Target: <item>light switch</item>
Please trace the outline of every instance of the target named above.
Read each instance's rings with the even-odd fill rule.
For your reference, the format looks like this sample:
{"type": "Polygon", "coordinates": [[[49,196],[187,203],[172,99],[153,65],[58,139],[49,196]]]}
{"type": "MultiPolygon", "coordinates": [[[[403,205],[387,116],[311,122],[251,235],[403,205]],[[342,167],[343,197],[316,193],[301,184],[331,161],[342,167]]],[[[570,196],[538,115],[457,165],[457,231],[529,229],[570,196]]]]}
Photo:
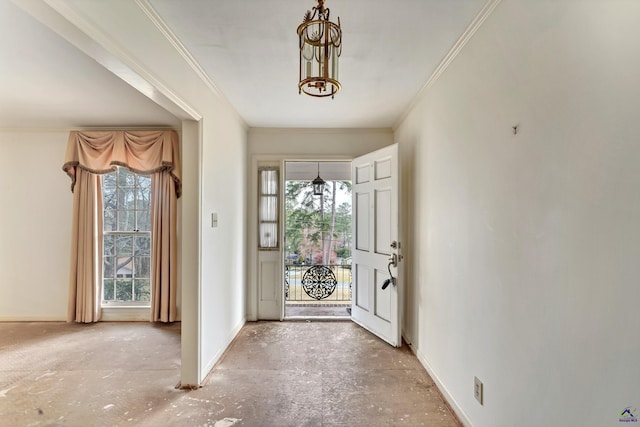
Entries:
{"type": "Polygon", "coordinates": [[[211,227],[213,228],[217,228],[218,224],[218,214],[214,212],[214,213],[211,214],[211,227]]]}

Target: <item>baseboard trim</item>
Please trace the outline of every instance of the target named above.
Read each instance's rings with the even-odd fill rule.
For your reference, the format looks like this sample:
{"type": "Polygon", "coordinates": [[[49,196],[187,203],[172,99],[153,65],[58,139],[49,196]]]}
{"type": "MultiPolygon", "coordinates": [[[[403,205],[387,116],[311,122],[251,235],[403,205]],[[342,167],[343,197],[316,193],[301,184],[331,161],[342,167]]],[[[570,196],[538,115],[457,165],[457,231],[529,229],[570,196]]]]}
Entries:
{"type": "Polygon", "coordinates": [[[472,427],[472,423],[466,414],[444,385],[441,379],[420,350],[414,347],[412,343],[409,341],[409,347],[416,356],[427,372],[430,375],[443,398],[461,422],[466,427],[472,427]]]}
{"type": "Polygon", "coordinates": [[[212,373],[214,368],[230,348],[233,343],[236,339],[240,331],[246,323],[246,316],[239,323],[231,332],[227,337],[223,346],[221,350],[217,352],[214,356],[207,364],[201,372],[207,372],[201,380],[199,385],[200,387],[205,384],[212,373]]]}
{"type": "Polygon", "coordinates": [[[0,316],[0,322],[66,322],[66,317],[37,316],[0,316]]]}

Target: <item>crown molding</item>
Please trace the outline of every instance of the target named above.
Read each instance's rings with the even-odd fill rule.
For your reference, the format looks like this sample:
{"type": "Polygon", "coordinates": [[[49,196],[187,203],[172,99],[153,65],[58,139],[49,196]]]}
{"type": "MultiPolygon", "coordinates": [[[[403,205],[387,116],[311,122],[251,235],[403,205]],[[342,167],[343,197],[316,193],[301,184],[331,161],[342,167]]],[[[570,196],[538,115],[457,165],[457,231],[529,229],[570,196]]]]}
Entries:
{"type": "Polygon", "coordinates": [[[71,127],[67,128],[42,127],[41,127],[0,127],[0,134],[23,133],[63,133],[67,134],[72,129],[71,127]]]}
{"type": "Polygon", "coordinates": [[[238,112],[235,107],[213,81],[198,62],[184,45],[173,31],[153,7],[148,0],[134,0],[140,9],[144,12],[154,25],[163,35],[207,87],[231,109],[235,112],[236,116],[243,122],[246,128],[249,128],[243,117],[238,112]]]}
{"type": "Polygon", "coordinates": [[[72,131],[149,131],[172,130],[180,134],[182,133],[182,129],[169,126],[164,126],[127,126],[123,127],[103,126],[80,126],[58,127],[0,127],[0,134],[9,133],[68,133],[72,131]]]}
{"type": "Polygon", "coordinates": [[[127,52],[105,34],[99,30],[97,25],[63,0],[44,0],[40,2],[21,2],[13,0],[15,4],[19,7],[107,69],[144,95],[178,118],[183,119],[201,120],[201,116],[198,112],[153,76],[127,52]]]}
{"type": "Polygon", "coordinates": [[[329,135],[334,134],[363,134],[367,133],[374,134],[393,134],[393,128],[283,128],[261,127],[250,127],[247,131],[251,134],[293,134],[297,135],[302,134],[319,134],[323,135],[325,134],[329,135]]]}
{"type": "Polygon", "coordinates": [[[395,131],[402,123],[417,104],[424,96],[428,90],[438,79],[453,61],[476,32],[499,4],[502,0],[488,0],[468,27],[458,39],[430,76],[426,82],[414,97],[410,103],[393,125],[395,131]]]}

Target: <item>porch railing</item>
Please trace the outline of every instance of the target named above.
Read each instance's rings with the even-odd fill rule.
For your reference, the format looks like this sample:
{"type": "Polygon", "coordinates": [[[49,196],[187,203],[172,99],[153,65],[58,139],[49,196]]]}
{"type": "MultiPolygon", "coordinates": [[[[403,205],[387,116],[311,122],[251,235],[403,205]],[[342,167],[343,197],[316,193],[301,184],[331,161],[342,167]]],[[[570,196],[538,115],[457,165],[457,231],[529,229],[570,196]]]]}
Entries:
{"type": "Polygon", "coordinates": [[[351,265],[292,265],[285,265],[285,298],[287,302],[338,302],[347,303],[351,301],[352,293],[351,289],[352,285],[351,265]]]}

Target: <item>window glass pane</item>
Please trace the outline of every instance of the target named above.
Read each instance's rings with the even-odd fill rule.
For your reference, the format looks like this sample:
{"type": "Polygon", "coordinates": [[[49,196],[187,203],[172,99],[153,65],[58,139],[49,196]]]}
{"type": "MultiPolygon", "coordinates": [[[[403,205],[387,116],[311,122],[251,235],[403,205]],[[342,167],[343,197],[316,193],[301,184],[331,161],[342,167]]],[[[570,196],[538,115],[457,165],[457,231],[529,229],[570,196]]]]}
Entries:
{"type": "Polygon", "coordinates": [[[119,210],[118,213],[118,231],[134,231],[135,227],[135,211],[131,210],[119,210]]]}
{"type": "Polygon", "coordinates": [[[135,257],[135,278],[150,278],[150,257],[135,257]]]}
{"type": "Polygon", "coordinates": [[[149,210],[151,206],[150,201],[150,192],[148,188],[138,188],[136,192],[136,209],[149,210]]]}
{"type": "Polygon", "coordinates": [[[274,169],[265,169],[259,170],[259,194],[260,194],[258,211],[259,229],[259,246],[262,248],[278,248],[278,171],[275,167],[274,169]]]}
{"type": "Polygon", "coordinates": [[[146,235],[142,235],[138,236],[135,236],[134,241],[134,255],[139,256],[150,256],[151,252],[150,247],[150,236],[146,235]]]}
{"type": "Polygon", "coordinates": [[[104,235],[103,245],[104,251],[103,249],[103,254],[106,256],[113,256],[115,253],[115,247],[114,236],[109,235],[105,236],[104,235]]]}
{"type": "Polygon", "coordinates": [[[133,254],[133,240],[132,236],[124,235],[126,236],[116,236],[116,248],[118,256],[125,256],[133,254]]]}
{"type": "Polygon", "coordinates": [[[105,279],[103,282],[103,300],[107,301],[111,301],[114,300],[115,293],[114,292],[114,280],[110,279],[105,279]]]}
{"type": "Polygon", "coordinates": [[[112,278],[114,277],[115,267],[115,257],[111,256],[104,256],[103,261],[103,277],[106,278],[112,278]]]}
{"type": "Polygon", "coordinates": [[[259,229],[260,233],[260,247],[265,248],[273,248],[277,247],[277,223],[261,223],[259,229]]]}
{"type": "Polygon", "coordinates": [[[134,288],[135,294],[134,301],[143,301],[147,302],[150,301],[150,283],[148,279],[134,280],[134,288]]]}
{"type": "Polygon", "coordinates": [[[133,296],[132,285],[132,279],[124,280],[120,279],[116,281],[116,293],[115,300],[120,301],[131,301],[133,296]]]}
{"type": "Polygon", "coordinates": [[[136,214],[137,220],[137,224],[135,229],[139,231],[150,231],[151,227],[150,220],[150,211],[146,210],[142,211],[137,211],[136,214]]]}
{"type": "Polygon", "coordinates": [[[103,191],[103,205],[104,209],[116,209],[117,207],[116,189],[114,188],[105,188],[103,191]]]}
{"type": "Polygon", "coordinates": [[[261,194],[277,195],[278,187],[278,170],[261,170],[261,194]]]}
{"type": "Polygon", "coordinates": [[[151,175],[147,175],[137,174],[136,177],[136,185],[140,187],[143,187],[150,188],[151,184],[151,175]]]}
{"type": "Polygon", "coordinates": [[[136,196],[134,188],[120,188],[118,192],[118,204],[119,202],[118,209],[135,209],[135,196],[136,196]]]}
{"type": "Polygon", "coordinates": [[[277,221],[277,216],[278,212],[277,205],[277,196],[262,196],[261,198],[260,217],[260,221],[277,221]]]}
{"type": "Polygon", "coordinates": [[[115,171],[110,173],[102,175],[103,189],[103,191],[114,191],[115,187],[116,187],[117,171],[115,171]]]}
{"type": "Polygon", "coordinates": [[[116,278],[133,278],[133,259],[135,258],[131,257],[120,257],[116,259],[116,278]]]}
{"type": "Polygon", "coordinates": [[[103,225],[104,229],[105,232],[110,231],[117,231],[117,220],[116,222],[117,215],[117,211],[110,209],[104,211],[103,225]]]}
{"type": "Polygon", "coordinates": [[[127,168],[121,167],[118,170],[118,186],[122,188],[123,187],[133,187],[135,183],[135,174],[130,171],[127,168]]]}

